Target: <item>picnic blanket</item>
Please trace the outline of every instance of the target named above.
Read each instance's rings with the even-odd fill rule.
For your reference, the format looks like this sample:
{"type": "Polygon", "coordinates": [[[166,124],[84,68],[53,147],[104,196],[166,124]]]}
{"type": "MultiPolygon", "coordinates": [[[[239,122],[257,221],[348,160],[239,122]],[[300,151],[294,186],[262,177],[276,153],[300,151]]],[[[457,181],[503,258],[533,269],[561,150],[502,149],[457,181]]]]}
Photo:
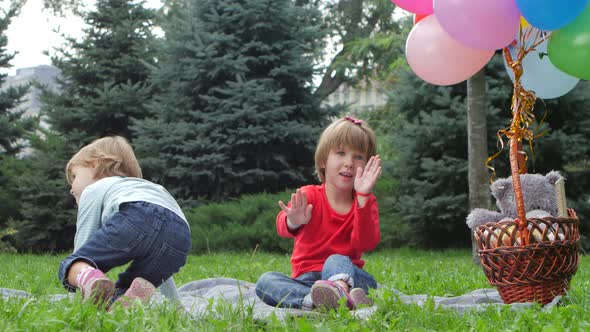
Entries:
{"type": "MultiPolygon", "coordinates": [[[[258,298],[255,293],[255,284],[246,281],[229,278],[211,278],[200,280],[192,281],[178,288],[182,307],[197,318],[208,314],[218,305],[230,305],[236,309],[245,308],[252,308],[254,319],[264,319],[274,314],[281,320],[289,316],[318,315],[317,311],[307,311],[296,309],[277,308],[267,305],[258,298]]],[[[476,310],[484,310],[490,306],[509,306],[515,308],[529,307],[534,303],[516,303],[508,305],[503,303],[496,289],[478,289],[463,295],[450,297],[438,296],[431,296],[426,294],[412,295],[407,295],[392,288],[379,286],[387,291],[393,292],[403,303],[423,305],[431,298],[437,308],[447,308],[456,310],[460,313],[476,310]]],[[[0,288],[0,293],[3,299],[18,297],[28,298],[33,295],[25,291],[5,288],[0,288]]],[[[378,309],[377,305],[361,308],[353,311],[353,316],[363,319],[369,318],[378,309]]],[[[73,299],[74,293],[46,295],[50,301],[58,301],[68,297],[73,299]]],[[[158,292],[152,298],[151,304],[160,304],[168,301],[158,292]]],[[[542,310],[547,310],[555,306],[559,303],[562,296],[558,296],[542,310]]]]}

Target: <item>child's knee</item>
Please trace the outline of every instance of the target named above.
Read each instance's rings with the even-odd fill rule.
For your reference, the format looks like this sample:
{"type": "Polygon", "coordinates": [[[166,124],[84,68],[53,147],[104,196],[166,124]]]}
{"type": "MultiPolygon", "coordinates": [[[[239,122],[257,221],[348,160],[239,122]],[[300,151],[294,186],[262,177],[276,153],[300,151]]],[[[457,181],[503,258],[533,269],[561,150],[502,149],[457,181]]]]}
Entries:
{"type": "Polygon", "coordinates": [[[325,265],[339,264],[352,262],[350,258],[347,256],[339,254],[331,254],[326,260],[325,265]]]}
{"type": "Polygon", "coordinates": [[[270,271],[272,272],[266,272],[259,277],[256,283],[257,288],[260,286],[268,285],[274,281],[278,280],[282,275],[282,274],[278,272],[274,272],[270,271]]]}

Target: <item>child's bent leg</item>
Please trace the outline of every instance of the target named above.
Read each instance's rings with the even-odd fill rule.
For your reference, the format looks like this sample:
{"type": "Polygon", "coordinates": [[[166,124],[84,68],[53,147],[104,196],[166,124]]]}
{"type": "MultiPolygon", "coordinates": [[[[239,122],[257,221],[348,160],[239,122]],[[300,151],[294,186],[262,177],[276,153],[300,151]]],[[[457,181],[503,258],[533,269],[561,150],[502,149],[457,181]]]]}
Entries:
{"type": "Polygon", "coordinates": [[[136,256],[126,270],[119,274],[116,286],[119,294],[125,292],[136,278],[140,277],[148,281],[157,288],[185,265],[191,246],[191,240],[190,231],[185,221],[169,210],[154,204],[139,202],[125,206],[126,213],[137,217],[127,217],[134,227],[142,229],[146,236],[144,241],[146,245],[141,254],[136,256]]]}
{"type": "Polygon", "coordinates": [[[315,281],[319,279],[320,274],[316,272],[310,272],[303,275],[296,279],[287,276],[278,272],[266,272],[258,280],[256,284],[256,294],[266,304],[283,308],[295,308],[311,310],[312,306],[310,294],[311,287],[315,281]]]}
{"type": "Polygon", "coordinates": [[[123,295],[118,297],[113,303],[113,305],[120,305],[126,308],[130,307],[133,301],[139,301],[143,303],[147,303],[150,299],[155,290],[155,286],[148,281],[140,277],[136,277],[133,281],[130,286],[123,295]]]}
{"type": "Polygon", "coordinates": [[[127,218],[123,217],[120,213],[115,213],[112,217],[107,220],[105,225],[94,232],[92,235],[83,245],[61,262],[59,270],[59,279],[69,291],[75,291],[77,285],[75,279],[81,270],[87,266],[91,266],[100,270],[106,273],[113,268],[128,263],[135,257],[141,254],[142,245],[142,239],[146,239],[147,235],[144,231],[131,225],[127,218]]]}
{"type": "Polygon", "coordinates": [[[67,281],[70,285],[74,287],[78,287],[79,285],[78,280],[77,280],[79,275],[81,271],[89,267],[93,267],[85,261],[79,260],[77,261],[76,261],[70,266],[67,277],[67,281]]]}
{"type": "Polygon", "coordinates": [[[347,292],[350,288],[355,287],[355,272],[357,267],[353,264],[349,257],[343,255],[335,254],[328,257],[324,264],[322,272],[322,280],[327,280],[338,283],[341,287],[342,286],[347,292]]]}
{"type": "Polygon", "coordinates": [[[366,296],[369,288],[377,288],[376,280],[370,274],[356,266],[349,257],[336,254],[330,256],[326,261],[322,273],[322,280],[326,280],[330,281],[317,284],[312,291],[312,296],[314,299],[314,304],[320,304],[326,307],[335,308],[338,306],[339,299],[345,297],[348,307],[352,309],[356,308],[361,305],[371,305],[372,301],[366,296]]]}
{"type": "Polygon", "coordinates": [[[366,295],[369,294],[369,289],[375,289],[378,287],[377,283],[375,279],[372,275],[365,271],[355,266],[355,276],[354,274],[355,282],[354,281],[355,286],[350,291],[350,296],[355,307],[363,306],[369,306],[373,305],[373,301],[366,295]]]}
{"type": "Polygon", "coordinates": [[[355,272],[354,276],[355,280],[354,283],[354,287],[357,287],[363,289],[367,294],[369,290],[370,289],[376,289],[378,286],[377,282],[373,276],[364,270],[359,268],[355,266],[355,272]]]}
{"type": "Polygon", "coordinates": [[[354,264],[349,257],[336,254],[330,256],[326,261],[322,273],[322,280],[327,280],[335,282],[341,281],[347,284],[349,290],[355,287],[361,288],[367,293],[369,288],[377,288],[377,283],[373,276],[368,273],[354,264]]]}
{"type": "Polygon", "coordinates": [[[60,279],[66,288],[71,291],[75,291],[76,288],[80,289],[83,299],[92,301],[94,304],[101,305],[105,304],[111,297],[114,291],[114,283],[108,279],[103,272],[95,268],[96,265],[93,262],[82,259],[73,253],[60,264],[59,275],[60,279]]]}
{"type": "Polygon", "coordinates": [[[81,275],[81,272],[87,269],[92,268],[98,268],[96,263],[90,259],[84,256],[79,254],[80,250],[67,257],[61,261],[58,272],[58,277],[63,286],[70,292],[75,292],[79,288],[80,284],[79,280],[81,275]]]}

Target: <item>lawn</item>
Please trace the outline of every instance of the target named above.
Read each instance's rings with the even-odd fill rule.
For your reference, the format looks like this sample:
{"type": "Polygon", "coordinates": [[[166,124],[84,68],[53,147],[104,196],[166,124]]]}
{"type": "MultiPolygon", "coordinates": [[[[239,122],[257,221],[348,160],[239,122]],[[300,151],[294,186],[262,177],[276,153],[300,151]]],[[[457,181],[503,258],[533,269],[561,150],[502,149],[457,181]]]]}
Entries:
{"type": "MultiPolygon", "coordinates": [[[[590,330],[590,277],[588,271],[590,257],[581,257],[580,266],[567,295],[560,306],[545,310],[540,305],[514,311],[508,306],[500,308],[490,308],[485,311],[460,314],[451,309],[436,309],[431,301],[424,306],[404,304],[391,291],[381,290],[372,294],[379,308],[368,320],[357,320],[344,309],[318,318],[293,318],[283,322],[272,318],[265,320],[255,320],[247,309],[240,312],[231,308],[216,307],[211,309],[211,314],[204,318],[196,320],[174,310],[169,306],[135,307],[129,311],[121,310],[105,313],[89,304],[81,303],[79,298],[51,303],[42,295],[64,293],[56,277],[57,266],[64,256],[49,256],[0,254],[2,265],[0,272],[0,287],[24,290],[37,295],[29,299],[11,299],[2,301],[0,311],[0,331],[55,331],[74,330],[97,331],[182,331],[259,330],[346,331],[357,330],[376,331],[380,330],[491,331],[579,331],[590,330]]],[[[365,255],[367,271],[375,275],[379,282],[407,294],[426,294],[434,296],[457,296],[479,288],[490,287],[480,267],[471,263],[470,252],[466,250],[428,251],[403,249],[377,252],[365,255]]],[[[261,273],[271,270],[289,273],[289,256],[256,252],[252,253],[220,253],[190,257],[188,263],[175,278],[178,285],[195,280],[214,277],[229,277],[254,282],[261,273]]],[[[114,277],[117,271],[108,274],[114,277]]]]}

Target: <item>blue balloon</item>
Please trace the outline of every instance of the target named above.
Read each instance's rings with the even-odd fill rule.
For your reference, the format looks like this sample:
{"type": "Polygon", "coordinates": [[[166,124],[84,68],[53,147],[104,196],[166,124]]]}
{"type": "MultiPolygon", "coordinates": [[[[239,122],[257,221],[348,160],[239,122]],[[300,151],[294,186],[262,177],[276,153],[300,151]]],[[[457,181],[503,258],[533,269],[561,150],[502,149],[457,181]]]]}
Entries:
{"type": "MultiPolygon", "coordinates": [[[[556,68],[550,61],[547,55],[546,56],[548,40],[545,40],[533,50],[526,55],[522,61],[522,66],[523,72],[521,78],[521,85],[527,90],[535,92],[536,96],[543,99],[550,99],[557,98],[569,92],[576,86],[580,79],[569,75],[556,68]]],[[[509,46],[509,50],[514,60],[521,46],[518,42],[516,46],[509,46]]],[[[514,82],[514,72],[508,66],[504,57],[504,66],[513,82],[514,82]]]]}
{"type": "Polygon", "coordinates": [[[542,30],[556,30],[562,28],[575,19],[578,15],[582,13],[588,4],[590,4],[590,0],[516,0],[516,3],[523,17],[533,26],[542,30]]]}

